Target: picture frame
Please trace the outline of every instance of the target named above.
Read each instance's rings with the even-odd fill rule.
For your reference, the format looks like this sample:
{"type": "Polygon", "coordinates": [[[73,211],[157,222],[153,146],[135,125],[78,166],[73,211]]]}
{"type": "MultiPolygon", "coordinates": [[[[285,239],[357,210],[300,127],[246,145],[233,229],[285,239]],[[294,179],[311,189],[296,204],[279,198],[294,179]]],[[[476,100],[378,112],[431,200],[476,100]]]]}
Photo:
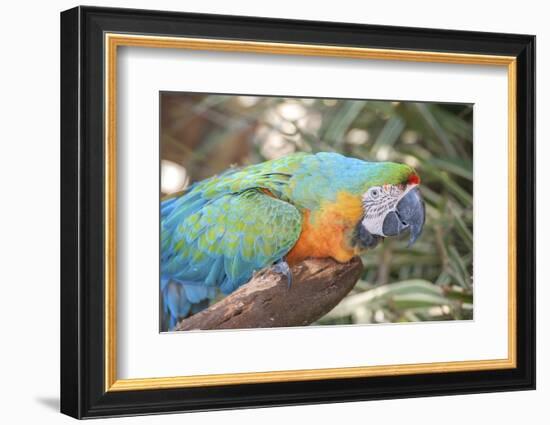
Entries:
{"type": "Polygon", "coordinates": [[[76,418],[83,418],[305,404],[535,389],[535,36],[525,35],[396,27],[138,10],[80,7],[61,12],[61,412],[76,418]],[[121,360],[117,356],[117,307],[121,297],[117,290],[117,222],[122,218],[117,210],[117,164],[120,159],[117,149],[117,124],[121,113],[116,95],[122,70],[117,68],[117,55],[121,47],[133,47],[278,56],[390,61],[405,67],[410,63],[475,65],[501,67],[507,74],[507,106],[508,174],[505,179],[507,203],[508,247],[505,268],[508,272],[506,333],[508,354],[505,358],[383,365],[282,370],[264,370],[259,372],[158,376],[121,379],[117,373],[121,360]]]}

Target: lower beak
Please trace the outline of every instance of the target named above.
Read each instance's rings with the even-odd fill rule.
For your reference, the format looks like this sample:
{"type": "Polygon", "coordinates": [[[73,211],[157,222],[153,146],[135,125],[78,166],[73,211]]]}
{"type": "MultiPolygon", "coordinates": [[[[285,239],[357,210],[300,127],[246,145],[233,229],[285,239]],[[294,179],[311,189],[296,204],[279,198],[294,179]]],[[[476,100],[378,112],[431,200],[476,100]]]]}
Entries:
{"type": "Polygon", "coordinates": [[[415,242],[421,234],[425,220],[425,211],[424,202],[417,187],[413,188],[397,203],[396,208],[388,213],[384,219],[383,226],[383,232],[385,236],[394,236],[399,235],[408,230],[410,232],[409,247],[415,242]]]}

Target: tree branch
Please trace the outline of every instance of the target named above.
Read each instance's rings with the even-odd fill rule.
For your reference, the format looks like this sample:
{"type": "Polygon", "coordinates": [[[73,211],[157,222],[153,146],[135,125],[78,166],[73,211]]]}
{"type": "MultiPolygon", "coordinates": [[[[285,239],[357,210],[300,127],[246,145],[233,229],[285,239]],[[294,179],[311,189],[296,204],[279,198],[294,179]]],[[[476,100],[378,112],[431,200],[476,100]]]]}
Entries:
{"type": "Polygon", "coordinates": [[[313,323],[331,310],[349,293],[361,275],[362,265],[360,258],[356,257],[344,265],[331,259],[308,259],[292,267],[293,282],[290,289],[285,276],[270,269],[258,273],[246,284],[225,298],[207,309],[181,321],[175,330],[239,329],[253,328],[304,326],[313,323]]]}

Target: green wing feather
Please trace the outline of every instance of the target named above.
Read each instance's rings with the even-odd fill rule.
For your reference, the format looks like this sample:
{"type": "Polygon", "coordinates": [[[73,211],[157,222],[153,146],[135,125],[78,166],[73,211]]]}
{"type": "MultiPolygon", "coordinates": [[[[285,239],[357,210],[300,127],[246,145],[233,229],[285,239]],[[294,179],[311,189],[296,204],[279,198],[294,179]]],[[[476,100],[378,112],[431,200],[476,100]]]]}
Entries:
{"type": "Polygon", "coordinates": [[[165,227],[172,222],[172,214],[178,215],[177,209],[167,216],[163,228],[163,250],[171,254],[164,257],[161,265],[163,276],[177,281],[208,286],[218,286],[225,293],[229,293],[250,279],[254,272],[272,264],[283,257],[295,244],[300,234],[302,217],[296,207],[284,201],[268,195],[255,187],[234,193],[202,195],[210,199],[195,211],[188,215],[172,230],[165,227]]]}

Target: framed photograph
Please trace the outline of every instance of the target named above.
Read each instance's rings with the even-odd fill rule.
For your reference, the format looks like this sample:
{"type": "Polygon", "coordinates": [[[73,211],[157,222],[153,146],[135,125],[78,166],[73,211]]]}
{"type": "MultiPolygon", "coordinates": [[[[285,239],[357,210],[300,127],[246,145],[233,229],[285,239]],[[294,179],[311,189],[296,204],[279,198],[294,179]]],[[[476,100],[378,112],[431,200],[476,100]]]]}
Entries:
{"type": "Polygon", "coordinates": [[[61,367],[61,412],[79,418],[535,389],[535,97],[535,36],[87,7],[78,7],[61,13],[61,190],[62,194],[61,367]]]}

